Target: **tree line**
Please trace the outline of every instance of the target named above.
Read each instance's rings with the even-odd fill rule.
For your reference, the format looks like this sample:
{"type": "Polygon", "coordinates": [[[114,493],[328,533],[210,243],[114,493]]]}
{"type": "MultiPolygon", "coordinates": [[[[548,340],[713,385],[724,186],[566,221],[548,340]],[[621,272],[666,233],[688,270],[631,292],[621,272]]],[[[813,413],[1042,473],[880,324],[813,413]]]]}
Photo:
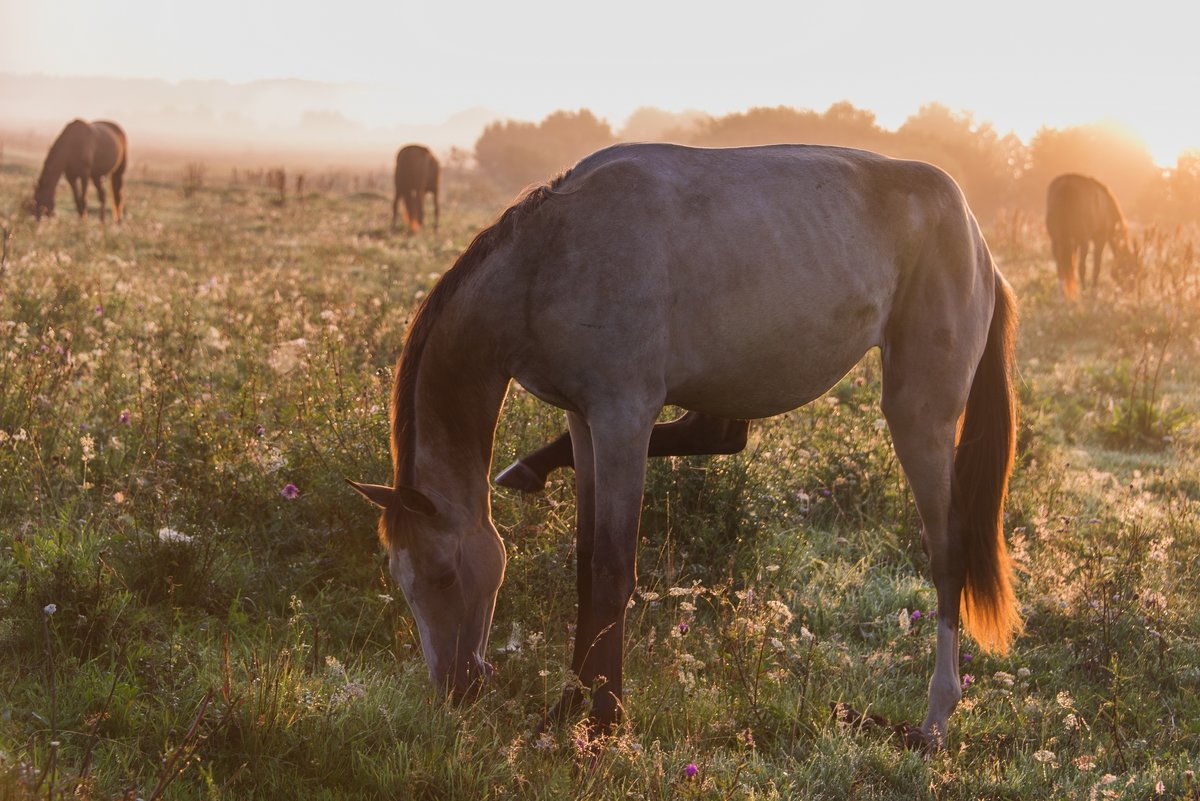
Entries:
{"type": "Polygon", "coordinates": [[[1065,172],[1088,173],[1109,185],[1130,217],[1166,225],[1200,222],[1200,151],[1182,154],[1173,168],[1161,169],[1143,144],[1134,136],[1107,125],[1094,124],[1060,129],[1042,127],[1027,143],[1011,133],[1001,135],[991,123],[979,121],[969,112],[955,111],[935,102],[922,107],[894,131],[880,126],[873,112],[839,101],[823,112],[784,106],[753,108],[719,117],[693,112],[678,114],[651,108],[638,109],[619,132],[588,110],[554,112],[538,123],[507,120],[489,125],[476,142],[474,156],[478,169],[504,191],[512,191],[552,176],[594,150],[619,141],[656,140],[699,146],[723,147],[788,142],[838,145],[868,149],[896,157],[926,160],[943,168],[960,183],[977,215],[986,220],[1002,212],[1025,211],[1040,213],[1050,179],[1065,172]]]}

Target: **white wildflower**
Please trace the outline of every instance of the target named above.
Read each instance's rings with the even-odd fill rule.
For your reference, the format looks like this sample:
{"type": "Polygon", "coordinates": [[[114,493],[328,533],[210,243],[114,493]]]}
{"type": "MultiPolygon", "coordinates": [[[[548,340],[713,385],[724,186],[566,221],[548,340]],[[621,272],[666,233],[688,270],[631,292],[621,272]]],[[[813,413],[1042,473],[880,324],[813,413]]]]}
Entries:
{"type": "Polygon", "coordinates": [[[158,530],[157,535],[160,542],[165,543],[171,543],[186,544],[192,542],[192,536],[182,533],[169,527],[164,526],[158,530]]]}

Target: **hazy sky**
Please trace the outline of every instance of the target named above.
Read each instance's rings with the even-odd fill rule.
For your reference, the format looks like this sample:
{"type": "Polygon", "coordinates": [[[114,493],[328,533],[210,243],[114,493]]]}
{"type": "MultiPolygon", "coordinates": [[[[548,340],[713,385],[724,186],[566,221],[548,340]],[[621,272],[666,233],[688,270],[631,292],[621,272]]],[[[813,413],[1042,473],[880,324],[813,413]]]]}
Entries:
{"type": "MultiPolygon", "coordinates": [[[[618,126],[639,105],[723,113],[758,105],[789,105],[820,110],[841,99],[875,112],[884,126],[895,127],[922,104],[935,100],[1028,138],[1042,123],[1057,127],[1106,120],[1121,121],[1144,139],[1159,162],[1171,166],[1181,148],[1200,146],[1200,4],[1194,0],[1110,2],[915,0],[881,2],[760,0],[616,0],[606,3],[536,0],[397,2],[393,0],[200,0],[0,0],[0,72],[244,81],[287,77],[405,87],[412,104],[401,116],[412,122],[435,122],[467,107],[482,106],[519,118],[537,119],[554,109],[588,107],[618,126]]],[[[395,108],[380,116],[395,120],[395,108]]]]}

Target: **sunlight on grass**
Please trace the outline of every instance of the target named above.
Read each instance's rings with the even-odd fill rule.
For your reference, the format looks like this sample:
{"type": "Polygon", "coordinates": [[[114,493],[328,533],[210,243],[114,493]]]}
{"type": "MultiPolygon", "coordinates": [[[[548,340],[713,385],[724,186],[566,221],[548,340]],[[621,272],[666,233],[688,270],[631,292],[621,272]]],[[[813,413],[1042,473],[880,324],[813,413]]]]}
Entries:
{"type": "MultiPolygon", "coordinates": [[[[64,215],[38,226],[14,215],[0,285],[0,592],[0,798],[903,798],[1196,797],[1200,727],[1198,378],[1200,275],[1185,236],[1156,235],[1142,276],[1069,307],[1057,300],[1047,244],[1031,231],[1007,245],[1001,267],[1023,299],[1019,382],[1024,412],[1007,522],[1027,629],[1007,658],[984,657],[963,640],[964,701],[952,719],[947,752],[928,757],[900,750],[885,731],[852,731],[831,713],[839,702],[896,720],[920,720],[933,659],[935,595],[920,544],[920,526],[878,408],[880,360],[872,353],[823,400],[754,427],[749,448],[737,457],[659,459],[649,469],[637,591],[628,619],[627,723],[611,740],[587,745],[571,727],[536,736],[535,724],[567,680],[574,611],[573,481],[559,472],[537,498],[495,491],[493,511],[511,557],[489,647],[500,675],[476,703],[449,707],[432,693],[409,612],[381,563],[373,512],[342,483],[345,476],[383,482],[390,476],[386,415],[392,367],[413,307],[498,207],[449,184],[440,234],[390,235],[386,199],[313,190],[300,204],[258,187],[222,188],[197,166],[188,185],[133,183],[126,225],[105,229],[64,215]]],[[[561,431],[563,415],[514,388],[500,424],[495,463],[502,465],[561,431]]],[[[30,176],[0,173],[0,197],[17,197],[30,176]]]]}

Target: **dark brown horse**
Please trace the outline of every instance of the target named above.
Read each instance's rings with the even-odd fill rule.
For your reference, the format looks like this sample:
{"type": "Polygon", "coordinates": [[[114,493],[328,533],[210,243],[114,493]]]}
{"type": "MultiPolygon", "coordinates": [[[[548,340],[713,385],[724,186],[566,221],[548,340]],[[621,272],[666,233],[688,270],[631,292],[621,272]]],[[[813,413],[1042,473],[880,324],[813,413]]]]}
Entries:
{"type": "MultiPolygon", "coordinates": [[[[750,424],[748,420],[714,417],[689,410],[675,421],[655,425],[648,446],[648,457],[736,454],[745,448],[750,424]]],[[[544,490],[549,474],[557,468],[574,468],[574,455],[569,432],[565,432],[550,443],[522,457],[496,476],[495,481],[501,486],[529,493],[544,490]]]]}
{"type": "Polygon", "coordinates": [[[403,197],[406,216],[410,230],[415,233],[424,224],[424,196],[428,193],[433,194],[434,212],[434,231],[437,232],[439,213],[438,202],[439,162],[426,147],[419,145],[408,145],[398,151],[394,176],[395,192],[392,210],[392,229],[396,228],[400,202],[403,197]]]}
{"type": "Polygon", "coordinates": [[[123,210],[123,178],[127,162],[127,141],[124,131],[113,122],[103,121],[89,123],[76,119],[68,124],[51,146],[35,188],[33,212],[38,219],[53,214],[55,207],[55,192],[58,181],[65,174],[72,190],[79,217],[85,217],[87,210],[86,194],[89,179],[95,184],[100,204],[100,220],[104,220],[106,194],[102,181],[107,176],[112,184],[114,220],[120,222],[123,210]]]}
{"type": "Polygon", "coordinates": [[[1111,246],[1116,256],[1118,270],[1127,274],[1136,271],[1138,264],[1137,254],[1130,245],[1125,220],[1115,198],[1106,185],[1091,177],[1071,173],[1058,176],[1048,186],[1046,224],[1050,236],[1061,290],[1066,298],[1073,298],[1086,287],[1086,262],[1089,246],[1094,247],[1092,278],[1092,287],[1096,285],[1099,279],[1103,251],[1106,246],[1111,246]]]}

